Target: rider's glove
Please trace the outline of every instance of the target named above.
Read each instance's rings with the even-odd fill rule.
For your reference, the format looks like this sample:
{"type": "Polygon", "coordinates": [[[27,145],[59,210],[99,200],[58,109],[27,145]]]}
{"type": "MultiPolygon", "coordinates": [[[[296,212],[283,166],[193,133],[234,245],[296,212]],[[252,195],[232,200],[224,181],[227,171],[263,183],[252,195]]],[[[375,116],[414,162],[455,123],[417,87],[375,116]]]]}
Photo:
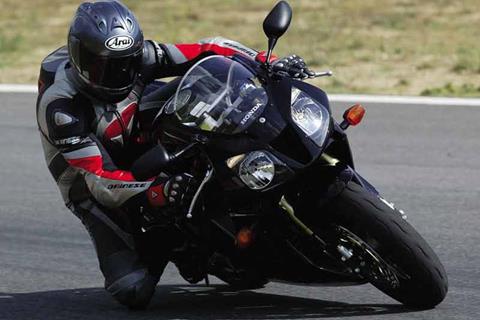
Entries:
{"type": "Polygon", "coordinates": [[[312,77],[316,74],[308,68],[304,60],[300,57],[296,55],[291,55],[275,61],[274,61],[272,65],[273,71],[278,74],[291,77],[291,78],[304,79],[312,77]]]}
{"type": "Polygon", "coordinates": [[[181,207],[189,204],[189,203],[193,197],[195,186],[195,182],[192,175],[185,173],[171,176],[166,182],[164,178],[158,178],[155,180],[147,191],[147,196],[150,204],[154,207],[162,207],[167,205],[173,207],[181,207]]]}
{"type": "Polygon", "coordinates": [[[180,206],[188,205],[192,199],[195,191],[195,187],[196,183],[192,175],[186,173],[182,173],[173,177],[165,184],[164,191],[167,201],[170,205],[178,207],[180,206]]]}

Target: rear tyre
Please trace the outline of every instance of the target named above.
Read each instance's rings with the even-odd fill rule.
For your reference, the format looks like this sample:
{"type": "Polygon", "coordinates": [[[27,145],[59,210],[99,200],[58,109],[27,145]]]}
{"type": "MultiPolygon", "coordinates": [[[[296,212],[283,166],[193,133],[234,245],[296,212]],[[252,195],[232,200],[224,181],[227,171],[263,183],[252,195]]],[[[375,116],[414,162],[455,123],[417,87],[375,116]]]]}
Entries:
{"type": "Polygon", "coordinates": [[[445,270],[437,256],[426,242],[410,224],[402,218],[401,214],[384,203],[376,196],[365,190],[356,183],[349,182],[344,191],[330,203],[326,207],[330,224],[334,228],[348,231],[360,239],[382,259],[386,266],[391,266],[390,270],[396,271],[398,281],[393,285],[388,285],[385,279],[379,279],[361,270],[360,274],[370,281],[376,287],[391,297],[410,307],[426,309],[434,307],[444,299],[448,290],[448,282],[445,270]]]}

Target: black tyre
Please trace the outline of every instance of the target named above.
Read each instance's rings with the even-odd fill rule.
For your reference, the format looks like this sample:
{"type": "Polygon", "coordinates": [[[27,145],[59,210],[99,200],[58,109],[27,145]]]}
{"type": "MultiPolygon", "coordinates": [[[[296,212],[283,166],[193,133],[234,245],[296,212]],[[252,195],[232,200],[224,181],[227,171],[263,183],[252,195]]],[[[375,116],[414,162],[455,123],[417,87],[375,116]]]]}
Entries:
{"type": "MultiPolygon", "coordinates": [[[[330,225],[339,230],[347,230],[366,244],[366,252],[370,249],[380,257],[381,262],[388,266],[397,275],[395,285],[388,285],[385,279],[379,279],[362,270],[359,274],[366,278],[375,286],[386,294],[408,306],[418,308],[433,308],[444,299],[448,290],[448,282],[445,270],[437,256],[426,242],[418,233],[398,212],[387,205],[376,196],[370,193],[357,184],[350,182],[342,193],[326,206],[330,225]]],[[[381,271],[377,275],[385,272],[381,271]]]]}

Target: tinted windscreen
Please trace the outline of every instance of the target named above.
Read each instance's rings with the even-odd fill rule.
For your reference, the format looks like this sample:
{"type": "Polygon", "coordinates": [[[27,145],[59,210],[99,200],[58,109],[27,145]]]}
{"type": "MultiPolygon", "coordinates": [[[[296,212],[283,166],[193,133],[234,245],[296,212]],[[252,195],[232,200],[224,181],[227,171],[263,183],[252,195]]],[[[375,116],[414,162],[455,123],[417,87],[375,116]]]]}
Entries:
{"type": "Polygon", "coordinates": [[[260,85],[252,72],[239,63],[224,57],[214,56],[205,59],[196,64],[184,77],[181,82],[174,98],[166,108],[166,113],[175,113],[178,118],[184,125],[208,131],[229,134],[239,133],[249,126],[263,111],[268,102],[267,94],[264,88],[260,85]]]}

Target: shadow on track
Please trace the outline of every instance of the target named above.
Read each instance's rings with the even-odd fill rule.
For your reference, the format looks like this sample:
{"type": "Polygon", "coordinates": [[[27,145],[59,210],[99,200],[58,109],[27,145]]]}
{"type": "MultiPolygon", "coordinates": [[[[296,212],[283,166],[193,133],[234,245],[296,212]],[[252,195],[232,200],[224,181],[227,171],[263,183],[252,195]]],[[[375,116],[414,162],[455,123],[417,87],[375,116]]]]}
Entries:
{"type": "Polygon", "coordinates": [[[6,320],[15,319],[131,319],[229,319],[293,319],[344,317],[404,313],[412,311],[400,305],[384,305],[350,304],[321,300],[278,295],[248,291],[236,292],[230,291],[228,286],[195,286],[165,285],[159,287],[148,309],[144,311],[131,311],[114,302],[102,288],[77,289],[16,294],[0,293],[0,319],[6,320]]]}

